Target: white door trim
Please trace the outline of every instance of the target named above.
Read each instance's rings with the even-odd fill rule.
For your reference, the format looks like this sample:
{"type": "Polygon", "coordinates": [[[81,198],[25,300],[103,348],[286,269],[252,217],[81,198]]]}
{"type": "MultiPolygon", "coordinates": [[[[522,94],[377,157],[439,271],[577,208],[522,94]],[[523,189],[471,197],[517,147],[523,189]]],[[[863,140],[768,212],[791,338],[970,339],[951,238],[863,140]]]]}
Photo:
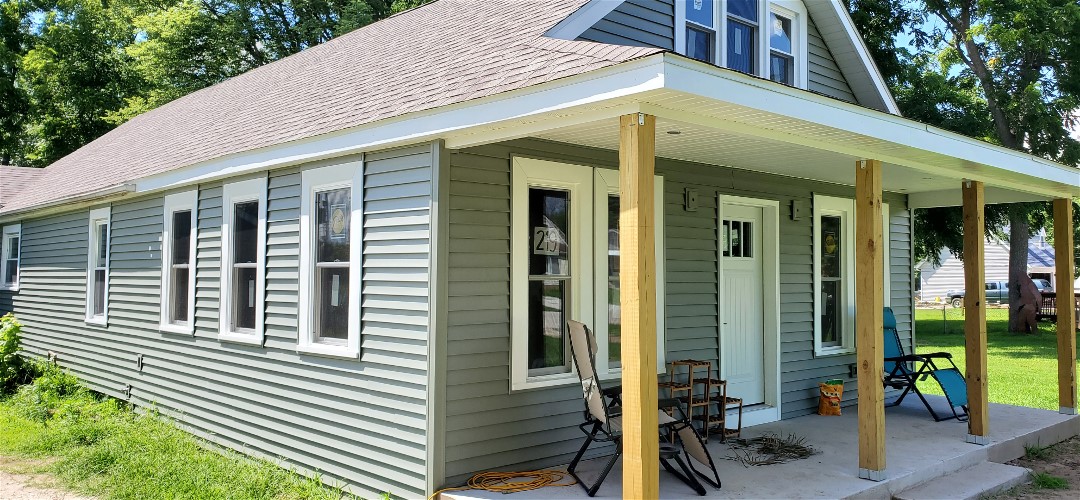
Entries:
{"type": "MultiPolygon", "coordinates": [[[[779,248],[779,201],[718,194],[717,213],[717,235],[718,289],[723,282],[723,257],[721,245],[722,222],[724,218],[724,204],[742,205],[762,208],[762,214],[762,262],[763,324],[765,340],[764,348],[765,408],[744,414],[743,426],[755,425],[780,420],[782,392],[780,385],[780,319],[779,248]]],[[[718,290],[720,300],[718,302],[718,347],[722,348],[724,336],[723,298],[722,291],[718,290]]],[[[720,377],[724,377],[722,365],[720,377]]]]}

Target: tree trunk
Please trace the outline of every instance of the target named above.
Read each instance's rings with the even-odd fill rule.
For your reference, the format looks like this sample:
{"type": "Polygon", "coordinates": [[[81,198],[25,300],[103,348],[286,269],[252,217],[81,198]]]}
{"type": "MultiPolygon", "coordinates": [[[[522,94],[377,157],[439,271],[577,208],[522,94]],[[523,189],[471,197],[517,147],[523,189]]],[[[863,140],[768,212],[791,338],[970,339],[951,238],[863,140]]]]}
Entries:
{"type": "Polygon", "coordinates": [[[1008,266],[1009,270],[1008,287],[1009,315],[1008,328],[1009,332],[1026,333],[1027,329],[1021,311],[1023,304],[1021,300],[1021,288],[1034,285],[1027,273],[1028,265],[1028,248],[1030,236],[1030,229],[1026,210],[1010,210],[1009,219],[1009,257],[1008,266]]]}

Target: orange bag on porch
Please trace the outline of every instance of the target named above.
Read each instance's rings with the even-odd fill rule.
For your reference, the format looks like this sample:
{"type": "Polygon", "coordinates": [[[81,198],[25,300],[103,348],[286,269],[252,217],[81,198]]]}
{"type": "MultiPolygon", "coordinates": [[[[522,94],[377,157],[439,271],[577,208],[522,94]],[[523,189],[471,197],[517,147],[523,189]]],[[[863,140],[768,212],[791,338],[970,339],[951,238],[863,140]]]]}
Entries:
{"type": "Polygon", "coordinates": [[[841,409],[840,405],[844,386],[842,381],[838,379],[834,379],[819,383],[820,396],[818,412],[819,415],[828,415],[837,416],[841,415],[841,409]]]}

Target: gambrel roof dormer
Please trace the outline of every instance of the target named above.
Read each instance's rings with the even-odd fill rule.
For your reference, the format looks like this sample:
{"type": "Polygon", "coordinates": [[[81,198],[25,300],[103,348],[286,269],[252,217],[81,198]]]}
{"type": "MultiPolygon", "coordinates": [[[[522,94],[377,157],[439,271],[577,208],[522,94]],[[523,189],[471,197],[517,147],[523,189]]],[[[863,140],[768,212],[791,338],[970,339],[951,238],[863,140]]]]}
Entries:
{"type": "Polygon", "coordinates": [[[900,114],[896,104],[862,39],[843,5],[835,0],[804,1],[800,0],[591,0],[550,30],[546,35],[556,38],[665,49],[711,64],[779,82],[894,114],[900,114]]]}

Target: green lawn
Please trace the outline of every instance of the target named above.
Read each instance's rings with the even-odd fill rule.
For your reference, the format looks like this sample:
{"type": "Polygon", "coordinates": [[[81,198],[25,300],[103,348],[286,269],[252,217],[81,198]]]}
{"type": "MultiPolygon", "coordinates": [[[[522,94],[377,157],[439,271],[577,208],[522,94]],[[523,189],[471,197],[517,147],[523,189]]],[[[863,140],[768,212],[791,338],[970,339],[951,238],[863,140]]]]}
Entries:
{"type": "Polygon", "coordinates": [[[175,422],[151,412],[137,413],[124,403],[92,393],[81,386],[75,378],[53,369],[31,385],[24,386],[17,395],[0,396],[0,454],[6,467],[24,473],[45,473],[54,476],[62,487],[104,499],[265,499],[269,500],[354,498],[346,488],[327,488],[318,478],[305,478],[266,460],[253,459],[232,451],[217,449],[178,428],[175,422]]]}
{"type": "MultiPolygon", "coordinates": [[[[1054,324],[1041,321],[1038,333],[1033,335],[1007,333],[1007,309],[989,309],[987,313],[989,402],[1000,403],[1055,410],[1059,408],[1057,393],[1057,363],[1056,334],[1054,324]]],[[[916,309],[915,314],[915,334],[918,347],[916,352],[933,352],[944,351],[952,353],[955,362],[963,373],[965,360],[963,327],[964,309],[947,308],[943,309],[916,309]]],[[[942,394],[932,379],[919,382],[919,388],[928,393],[942,394]]]]}

